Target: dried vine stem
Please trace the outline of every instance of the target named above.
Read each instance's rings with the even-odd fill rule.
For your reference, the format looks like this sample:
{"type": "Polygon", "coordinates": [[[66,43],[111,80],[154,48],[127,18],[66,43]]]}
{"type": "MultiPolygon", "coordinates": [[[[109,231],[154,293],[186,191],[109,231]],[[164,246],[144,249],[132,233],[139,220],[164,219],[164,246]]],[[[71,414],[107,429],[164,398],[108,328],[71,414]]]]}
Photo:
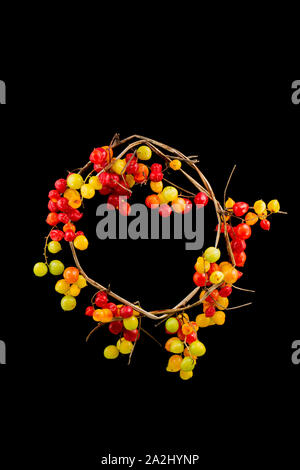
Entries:
{"type": "MultiPolygon", "coordinates": [[[[231,247],[230,241],[227,228],[226,216],[226,212],[220,203],[216,198],[213,190],[210,184],[204,175],[195,163],[195,157],[188,157],[176,149],[155,140],[135,134],[121,140],[119,134],[115,134],[110,145],[112,149],[127,143],[131,140],[136,139],[135,142],[129,143],[114,159],[114,161],[123,157],[128,151],[141,145],[146,144],[156,154],[168,162],[175,158],[185,163],[197,173],[202,183],[201,184],[187,172],[181,168],[179,171],[191,182],[198,191],[202,191],[213,201],[218,222],[218,226],[215,243],[215,247],[217,247],[220,239],[222,218],[224,222],[224,234],[228,253],[234,266],[235,262],[231,247]],[[161,149],[168,152],[167,156],[161,149]]],[[[208,289],[205,295],[199,301],[186,305],[196,294],[199,290],[198,286],[174,307],[170,309],[158,310],[149,312],[133,303],[123,298],[92,279],[85,273],[79,262],[74,246],[73,242],[69,242],[74,261],[77,267],[87,282],[99,290],[103,290],[110,293],[108,294],[123,304],[130,306],[142,315],[154,320],[163,320],[176,313],[191,309],[201,304],[213,290],[217,289],[221,284],[214,285],[208,289]]],[[[80,169],[79,174],[83,173],[91,167],[92,163],[88,162],[85,166],[80,169]]],[[[111,168],[113,162],[109,162],[98,174],[99,175],[103,172],[111,168]]],[[[234,170],[233,170],[227,183],[224,193],[224,201],[229,183],[234,170]]],[[[90,334],[101,326],[98,325],[90,334]]]]}

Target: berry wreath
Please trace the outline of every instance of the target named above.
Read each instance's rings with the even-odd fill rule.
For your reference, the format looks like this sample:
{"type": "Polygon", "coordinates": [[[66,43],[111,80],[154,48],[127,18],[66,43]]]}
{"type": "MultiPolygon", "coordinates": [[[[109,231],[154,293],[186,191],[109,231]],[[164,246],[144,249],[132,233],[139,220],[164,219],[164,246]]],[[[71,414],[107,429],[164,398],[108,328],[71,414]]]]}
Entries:
{"type": "Polygon", "coordinates": [[[109,331],[118,338],[116,345],[109,345],[104,350],[105,359],[116,359],[120,354],[129,355],[129,364],[141,332],[158,341],[141,326],[143,317],[147,317],[160,323],[165,322],[165,334],[172,335],[165,344],[166,350],[171,353],[166,370],[170,372],[178,372],[181,379],[186,380],[191,379],[197,360],[206,353],[205,345],[198,340],[197,330],[214,325],[224,325],[226,316],[225,311],[240,308],[249,304],[229,308],[229,298],[233,288],[249,292],[255,292],[235,286],[242,274],[237,268],[243,267],[246,260],[246,242],[252,235],[251,227],[259,221],[263,230],[270,230],[269,217],[275,213],[283,213],[277,200],[270,201],[267,206],[263,200],[257,200],[251,208],[246,202],[236,202],[225,196],[235,167],[233,168],[225,189],[223,207],[217,199],[209,182],[197,166],[197,157],[188,157],[172,147],[143,136],[133,135],[121,140],[116,133],[109,146],[95,148],[91,154],[88,163],[77,172],[69,173],[66,179],[60,179],[55,182],[55,188],[49,192],[48,213],[46,221],[51,227],[44,246],[44,261],[34,264],[34,274],[40,278],[49,272],[55,276],[64,276],[56,282],[55,290],[62,295],[61,306],[64,311],[72,311],[76,306],[76,298],[82,289],[89,284],[98,290],[84,313],[98,323],[88,336],[107,323],[109,331]],[[161,217],[169,217],[172,211],[186,215],[193,208],[192,198],[196,207],[206,206],[210,199],[214,204],[217,220],[215,245],[206,249],[196,262],[193,281],[196,286],[186,297],[173,308],[161,310],[147,311],[141,307],[139,302],[132,303],[90,278],[81,267],[76,250],[86,250],[89,242],[82,231],[76,231],[75,223],[84,216],[78,209],[82,204],[83,199],[92,199],[97,191],[104,196],[108,196],[107,207],[111,210],[117,210],[125,217],[130,214],[129,200],[134,184],[145,184],[149,181],[153,194],[146,197],[145,205],[152,210],[158,210],[161,217]],[[166,180],[163,172],[169,168],[182,173],[197,189],[197,195],[166,180]],[[48,261],[47,250],[54,255],[60,251],[62,240],[69,242],[75,265],[66,268],[60,260],[48,261]],[[225,238],[229,260],[219,262],[221,254],[218,245],[222,234],[225,238]],[[192,321],[186,312],[203,304],[203,312],[192,321]],[[165,169],[158,163],[153,163],[150,168],[144,163],[152,158],[153,154],[163,159],[165,169]],[[187,173],[189,168],[195,172],[201,183],[187,173]],[[115,149],[126,144],[125,148],[114,158],[115,149]],[[190,302],[200,290],[199,300],[190,302]],[[238,225],[232,226],[233,219],[238,219],[238,225]],[[190,194],[185,198],[178,190],[190,194]],[[116,300],[118,304],[111,302],[109,297],[116,300]],[[56,227],[63,223],[62,230],[56,227]],[[163,180],[170,185],[164,187],[163,180]]]}

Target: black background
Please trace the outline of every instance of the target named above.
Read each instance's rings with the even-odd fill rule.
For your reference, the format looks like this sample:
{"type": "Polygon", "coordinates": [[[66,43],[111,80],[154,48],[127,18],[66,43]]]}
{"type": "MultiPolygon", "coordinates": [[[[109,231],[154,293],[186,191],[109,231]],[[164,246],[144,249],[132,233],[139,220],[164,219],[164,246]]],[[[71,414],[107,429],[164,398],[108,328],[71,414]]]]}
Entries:
{"type": "MultiPolygon", "coordinates": [[[[219,79],[202,79],[195,75],[171,78],[161,74],[148,77],[128,71],[129,78],[94,76],[84,79],[33,77],[18,81],[6,77],[8,103],[1,110],[2,179],[4,183],[2,236],[4,285],[0,337],[7,342],[7,365],[0,368],[3,379],[3,409],[9,410],[6,431],[9,443],[18,440],[21,458],[35,463],[49,461],[72,464],[80,460],[87,466],[96,464],[102,455],[141,455],[152,453],[199,452],[201,461],[212,465],[221,459],[224,463],[269,461],[280,454],[292,461],[295,450],[294,427],[298,421],[299,369],[291,363],[291,344],[299,335],[299,323],[297,279],[297,228],[296,224],[297,176],[295,163],[298,157],[300,108],[291,103],[291,80],[238,76],[219,79]],[[40,280],[32,275],[33,264],[42,259],[43,238],[46,234],[47,195],[55,180],[85,163],[94,147],[108,144],[115,132],[120,132],[121,137],[136,133],[167,143],[189,155],[199,154],[201,168],[221,201],[227,179],[234,164],[237,168],[228,192],[235,200],[280,199],[281,207],[290,214],[273,216],[271,232],[267,233],[256,227],[247,248],[248,256],[240,286],[256,289],[256,294],[233,292],[231,306],[254,300],[252,306],[229,313],[226,325],[199,331],[208,353],[198,363],[193,379],[187,382],[165,371],[168,354],[145,336],[139,342],[129,368],[125,359],[105,361],[101,352],[111,339],[105,330],[97,332],[87,345],[85,339],[94,322],[84,316],[84,310],[94,292],[92,288],[84,288],[75,311],[67,313],[60,310],[60,297],[54,290],[55,281],[50,275],[40,280]],[[288,452],[282,444],[285,434],[289,440],[288,452]]],[[[196,252],[185,252],[182,241],[98,241],[95,236],[95,201],[88,204],[84,218],[78,225],[88,234],[91,243],[88,252],[80,254],[80,260],[91,276],[131,300],[139,300],[148,310],[173,306],[193,288],[192,278],[196,252]]],[[[205,211],[205,245],[210,246],[214,240],[215,214],[210,204],[205,211]]],[[[157,330],[148,320],[149,330],[164,341],[163,327],[157,330]]],[[[59,256],[67,264],[71,259],[66,246],[59,256]]],[[[145,194],[142,190],[136,190],[136,202],[145,194]]]]}

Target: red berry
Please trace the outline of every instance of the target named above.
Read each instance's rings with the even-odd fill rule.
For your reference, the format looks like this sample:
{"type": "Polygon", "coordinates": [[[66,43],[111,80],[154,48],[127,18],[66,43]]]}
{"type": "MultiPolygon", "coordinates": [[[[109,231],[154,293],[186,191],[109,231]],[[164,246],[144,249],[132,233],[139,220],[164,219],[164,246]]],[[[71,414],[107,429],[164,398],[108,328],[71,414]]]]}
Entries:
{"type": "Polygon", "coordinates": [[[48,195],[49,199],[53,201],[53,202],[57,202],[60,198],[60,193],[56,190],[51,190],[48,195]]]}
{"type": "Polygon", "coordinates": [[[116,335],[120,334],[123,329],[123,322],[121,321],[114,321],[110,323],[108,329],[109,327],[109,331],[113,334],[116,335]]]}
{"type": "Polygon", "coordinates": [[[57,203],[54,202],[50,200],[48,203],[48,210],[51,212],[57,212],[58,210],[57,203]]]}
{"type": "Polygon", "coordinates": [[[92,306],[88,306],[85,311],[85,315],[88,316],[93,316],[94,310],[94,309],[92,306]]]}
{"type": "Polygon", "coordinates": [[[69,221],[69,216],[67,214],[63,213],[59,213],[58,216],[58,221],[64,224],[68,223],[69,221]]]}
{"type": "Polygon", "coordinates": [[[108,302],[106,308],[110,310],[111,310],[112,314],[115,316],[117,316],[118,312],[118,308],[116,304],[112,302],[108,302]]]}
{"type": "Polygon", "coordinates": [[[128,153],[125,157],[126,162],[128,162],[130,160],[131,162],[135,161],[135,162],[137,161],[137,157],[133,156],[133,153],[128,153]]]}
{"type": "Polygon", "coordinates": [[[68,201],[69,200],[63,197],[62,197],[58,200],[57,205],[58,209],[63,212],[69,208],[70,207],[68,201]]]}
{"type": "Polygon", "coordinates": [[[130,204],[125,201],[121,201],[119,207],[119,211],[121,215],[126,216],[130,215],[131,209],[131,208],[130,204]]]}
{"type": "Polygon", "coordinates": [[[135,175],[137,173],[139,166],[138,167],[138,162],[136,161],[131,161],[128,165],[126,169],[126,172],[129,174],[135,175]]]}
{"type": "Polygon", "coordinates": [[[46,221],[50,226],[54,226],[57,225],[58,221],[59,221],[58,214],[55,212],[50,212],[47,217],[46,221]]]}
{"type": "Polygon", "coordinates": [[[67,188],[67,183],[65,179],[58,179],[55,183],[55,187],[57,191],[61,194],[64,193],[67,188]]]}
{"type": "Polygon", "coordinates": [[[219,295],[219,292],[216,288],[215,290],[211,292],[207,298],[204,300],[209,303],[213,303],[218,299],[219,295]]]}
{"type": "Polygon", "coordinates": [[[201,273],[195,272],[194,277],[193,275],[193,280],[196,285],[201,287],[206,285],[207,280],[207,276],[203,273],[201,273]]]}
{"type": "Polygon", "coordinates": [[[51,230],[50,235],[51,240],[56,241],[61,241],[64,237],[64,232],[60,230],[51,230]]]}
{"type": "Polygon", "coordinates": [[[122,306],[120,310],[120,316],[123,318],[128,318],[132,316],[133,315],[133,311],[132,307],[128,306],[122,306]]]}
{"type": "Polygon", "coordinates": [[[185,207],[183,213],[185,214],[189,213],[192,209],[193,206],[192,201],[188,200],[190,199],[184,198],[183,198],[185,202],[185,207]]]}
{"type": "Polygon", "coordinates": [[[82,231],[78,231],[75,233],[76,237],[82,235],[84,235],[84,232],[82,231]]]}
{"type": "Polygon", "coordinates": [[[164,218],[166,218],[170,216],[172,212],[172,208],[167,204],[162,204],[159,208],[159,214],[164,218]]]}
{"type": "Polygon", "coordinates": [[[91,153],[89,158],[92,163],[99,164],[104,163],[106,160],[106,150],[100,147],[101,148],[95,148],[92,153],[91,153]]]}
{"type": "Polygon", "coordinates": [[[269,221],[266,219],[262,220],[261,219],[260,226],[263,230],[269,231],[271,226],[270,221],[269,221]]]}
{"type": "Polygon", "coordinates": [[[103,186],[109,186],[111,178],[111,177],[110,173],[106,172],[101,173],[98,177],[99,179],[99,180],[103,186]]]}
{"type": "Polygon", "coordinates": [[[110,175],[109,186],[113,188],[119,185],[120,181],[120,176],[117,174],[113,174],[115,173],[111,174],[110,175]]]}
{"type": "Polygon", "coordinates": [[[245,250],[246,248],[246,244],[245,240],[240,239],[236,238],[231,243],[231,247],[233,252],[239,253],[245,250]]]}
{"type": "Polygon", "coordinates": [[[107,204],[112,206],[117,209],[119,205],[119,195],[115,194],[110,194],[107,200],[107,204]]]}
{"type": "Polygon", "coordinates": [[[245,252],[243,251],[238,253],[234,252],[233,253],[235,260],[236,266],[241,267],[243,267],[246,261],[246,259],[247,257],[245,252]]]}
{"type": "Polygon", "coordinates": [[[237,237],[243,240],[249,239],[251,237],[252,231],[250,226],[245,223],[242,223],[235,227],[234,226],[234,231],[237,237]]]}
{"type": "Polygon", "coordinates": [[[76,222],[78,221],[83,217],[83,213],[82,213],[77,209],[71,209],[70,211],[69,209],[67,213],[69,218],[72,222],[76,222]]]}
{"type": "Polygon", "coordinates": [[[98,173],[105,167],[105,162],[101,164],[99,163],[95,163],[94,166],[94,171],[98,173]]]}
{"type": "Polygon", "coordinates": [[[211,263],[210,266],[210,268],[207,273],[209,276],[214,272],[219,270],[219,267],[217,263],[211,263]]]}
{"type": "Polygon", "coordinates": [[[149,177],[151,181],[156,182],[162,181],[163,177],[163,173],[161,172],[151,172],[149,177]]]}
{"type": "Polygon", "coordinates": [[[229,297],[231,295],[232,291],[232,287],[228,285],[229,286],[225,286],[220,289],[219,294],[222,297],[229,297]]]}
{"type": "Polygon", "coordinates": [[[106,307],[106,306],[108,302],[108,298],[106,293],[104,292],[98,292],[95,298],[95,305],[96,303],[97,307],[102,308],[106,307]]]}
{"type": "Polygon", "coordinates": [[[240,271],[237,271],[238,275],[238,279],[240,279],[243,275],[244,274],[240,271]]]}
{"type": "Polygon", "coordinates": [[[155,163],[151,165],[151,172],[156,173],[161,173],[162,171],[162,165],[157,163],[155,163]]]}
{"type": "Polygon", "coordinates": [[[70,242],[72,242],[76,237],[76,236],[75,232],[71,230],[67,230],[64,235],[64,237],[65,241],[70,242]]]}
{"type": "Polygon", "coordinates": [[[102,195],[107,195],[111,193],[112,192],[112,188],[111,188],[107,186],[103,186],[101,190],[99,190],[99,193],[102,195]]]}
{"type": "Polygon", "coordinates": [[[203,192],[199,192],[195,197],[194,199],[194,203],[197,205],[199,205],[206,206],[209,200],[208,196],[203,192]]]}
{"type": "Polygon", "coordinates": [[[192,331],[191,333],[186,336],[186,341],[189,345],[190,344],[197,340],[197,335],[196,331],[192,331]]]}
{"type": "Polygon", "coordinates": [[[140,335],[138,329],[130,330],[128,330],[124,329],[124,331],[123,335],[125,339],[125,340],[129,341],[134,342],[139,339],[140,335]]]}
{"type": "Polygon", "coordinates": [[[211,306],[209,307],[205,310],[205,316],[208,317],[213,317],[216,311],[215,307],[211,306]]]}
{"type": "Polygon", "coordinates": [[[235,203],[233,207],[233,211],[236,216],[241,217],[248,212],[249,208],[249,206],[247,203],[243,202],[237,202],[239,203],[235,203]]]}
{"type": "Polygon", "coordinates": [[[182,331],[181,327],[180,327],[177,332],[177,335],[180,340],[183,341],[185,340],[185,336],[182,331]]]}

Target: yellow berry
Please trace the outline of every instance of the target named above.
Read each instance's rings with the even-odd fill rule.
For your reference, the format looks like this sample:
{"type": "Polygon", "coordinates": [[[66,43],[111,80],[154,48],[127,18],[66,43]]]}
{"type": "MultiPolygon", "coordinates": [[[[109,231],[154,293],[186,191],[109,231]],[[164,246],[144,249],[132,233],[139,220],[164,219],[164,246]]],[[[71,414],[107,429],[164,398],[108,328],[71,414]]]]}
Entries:
{"type": "Polygon", "coordinates": [[[124,354],[128,354],[132,351],[133,347],[133,343],[130,341],[128,341],[123,338],[121,338],[117,343],[117,348],[120,352],[120,353],[124,354]]]}
{"type": "Polygon", "coordinates": [[[162,192],[163,196],[166,201],[167,202],[171,202],[178,198],[178,192],[176,188],[171,186],[168,186],[164,188],[162,192]]]}
{"type": "Polygon", "coordinates": [[[156,182],[151,181],[150,186],[153,192],[157,193],[161,193],[163,189],[163,185],[162,181],[156,182]]]}
{"type": "Polygon", "coordinates": [[[140,146],[137,150],[136,154],[138,159],[143,160],[145,161],[150,159],[152,155],[152,153],[151,149],[147,146],[140,146]]]}
{"type": "Polygon", "coordinates": [[[80,189],[81,187],[84,183],[84,181],[81,175],[73,173],[67,177],[67,183],[70,189],[80,189]]]}
{"type": "Polygon", "coordinates": [[[83,235],[79,235],[75,238],[74,243],[75,249],[84,250],[88,248],[88,242],[87,238],[83,235]]]}
{"type": "Polygon", "coordinates": [[[264,201],[263,200],[259,200],[257,201],[256,201],[254,205],[254,209],[256,213],[256,214],[261,215],[266,209],[266,205],[264,201]]]}
{"type": "Polygon", "coordinates": [[[204,257],[208,262],[213,263],[217,262],[219,259],[221,255],[221,253],[219,249],[214,247],[210,247],[206,249],[204,253],[204,257]]]}
{"type": "Polygon", "coordinates": [[[204,315],[206,314],[199,314],[196,318],[196,322],[199,327],[200,328],[204,328],[208,326],[209,326],[210,320],[209,318],[204,315]]]}
{"type": "Polygon", "coordinates": [[[103,186],[98,177],[96,176],[91,176],[89,179],[89,185],[90,185],[96,190],[101,190],[103,186]]]}
{"type": "Polygon", "coordinates": [[[112,171],[120,175],[122,174],[124,169],[126,165],[126,160],[124,159],[116,159],[112,165],[112,171]]]}
{"type": "Polygon", "coordinates": [[[56,282],[55,288],[56,292],[60,293],[61,294],[66,294],[68,291],[70,287],[70,284],[64,279],[62,279],[56,282]]]}
{"type": "Polygon", "coordinates": [[[68,292],[68,295],[70,295],[74,297],[78,296],[80,293],[80,289],[78,285],[74,284],[72,284],[68,292]]]}
{"type": "Polygon", "coordinates": [[[125,179],[130,189],[131,188],[135,185],[135,182],[136,184],[134,176],[131,174],[127,174],[125,177],[125,179]]]}
{"type": "Polygon", "coordinates": [[[245,222],[250,226],[254,225],[258,222],[259,218],[258,218],[257,214],[250,212],[248,212],[245,217],[245,222]]]}
{"type": "Polygon", "coordinates": [[[233,199],[229,198],[228,198],[225,204],[225,208],[229,210],[232,209],[235,203],[235,201],[233,199]]]}
{"type": "Polygon", "coordinates": [[[176,160],[172,160],[169,164],[170,168],[176,171],[180,169],[182,165],[180,160],[174,159],[176,160]]]}
{"type": "Polygon", "coordinates": [[[138,326],[138,319],[134,315],[128,318],[125,318],[123,321],[124,327],[128,330],[135,330],[138,326]]]}
{"type": "Polygon", "coordinates": [[[193,375],[193,371],[186,371],[180,370],[180,378],[183,380],[189,380],[193,375]]]}
{"type": "Polygon", "coordinates": [[[107,323],[111,322],[113,315],[110,309],[97,309],[94,311],[93,318],[94,320],[98,322],[107,323]]]}
{"type": "Polygon", "coordinates": [[[280,205],[278,200],[272,200],[268,203],[268,207],[267,205],[269,211],[275,213],[279,212],[280,208],[280,205]]]}
{"type": "Polygon", "coordinates": [[[87,286],[87,283],[85,278],[81,275],[79,275],[78,279],[75,284],[81,289],[87,286]]]}
{"type": "Polygon", "coordinates": [[[210,263],[207,261],[202,257],[198,257],[197,261],[195,265],[195,270],[199,273],[201,273],[208,272],[210,268],[210,263]]]}
{"type": "Polygon", "coordinates": [[[168,202],[165,198],[164,194],[162,193],[164,192],[161,192],[157,195],[159,196],[160,204],[164,204],[168,202]]]}
{"type": "Polygon", "coordinates": [[[217,284],[223,281],[224,277],[224,273],[220,271],[214,271],[210,276],[210,282],[213,284],[217,284]]]}
{"type": "Polygon", "coordinates": [[[117,347],[113,345],[109,345],[111,346],[107,346],[104,350],[104,357],[107,359],[116,359],[119,355],[119,351],[117,347]]]}
{"type": "Polygon", "coordinates": [[[95,193],[95,190],[93,186],[89,184],[85,184],[81,186],[81,193],[82,197],[86,199],[90,199],[94,197],[95,193]]]}
{"type": "Polygon", "coordinates": [[[229,304],[229,301],[227,297],[223,297],[219,296],[218,297],[216,301],[216,306],[221,310],[223,310],[227,308],[229,304]]]}
{"type": "Polygon", "coordinates": [[[262,220],[266,219],[268,215],[268,214],[267,210],[265,210],[259,215],[259,219],[262,220]]]}
{"type": "Polygon", "coordinates": [[[213,317],[215,324],[219,325],[223,325],[225,322],[226,316],[224,312],[222,311],[217,311],[213,317]]]}
{"type": "Polygon", "coordinates": [[[176,372],[180,371],[182,360],[182,356],[178,355],[172,355],[169,360],[168,363],[168,365],[166,370],[169,372],[176,372]]]}

